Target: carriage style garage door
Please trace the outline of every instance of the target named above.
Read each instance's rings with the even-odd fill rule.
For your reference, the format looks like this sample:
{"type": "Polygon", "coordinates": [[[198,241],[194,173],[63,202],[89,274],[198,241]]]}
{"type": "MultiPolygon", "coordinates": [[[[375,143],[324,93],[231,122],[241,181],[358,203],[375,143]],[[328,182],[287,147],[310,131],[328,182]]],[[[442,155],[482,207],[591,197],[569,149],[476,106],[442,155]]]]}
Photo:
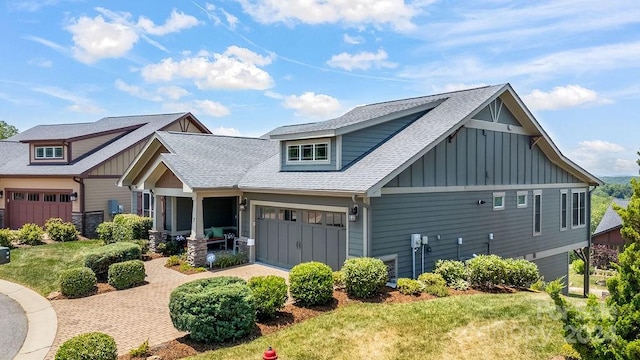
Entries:
{"type": "Polygon", "coordinates": [[[41,190],[15,191],[8,192],[7,205],[7,211],[8,221],[5,222],[13,229],[17,229],[26,223],[34,223],[43,226],[47,219],[54,217],[60,218],[69,223],[72,217],[72,203],[70,197],[71,190],[67,191],[48,192],[41,190]]]}
{"type": "Polygon", "coordinates": [[[260,261],[284,267],[291,267],[301,262],[316,261],[326,263],[334,270],[339,270],[346,258],[346,214],[342,213],[308,210],[267,207],[256,207],[256,257],[260,261]]]}

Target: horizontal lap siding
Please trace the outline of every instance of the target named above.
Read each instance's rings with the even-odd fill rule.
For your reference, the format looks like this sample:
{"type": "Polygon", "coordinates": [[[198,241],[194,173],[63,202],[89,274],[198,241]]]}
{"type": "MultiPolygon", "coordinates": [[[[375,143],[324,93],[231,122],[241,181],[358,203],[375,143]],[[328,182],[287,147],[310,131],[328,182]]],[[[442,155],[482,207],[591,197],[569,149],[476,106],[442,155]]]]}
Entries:
{"type": "MultiPolygon", "coordinates": [[[[492,206],[493,192],[489,191],[386,195],[378,198],[372,198],[372,256],[380,256],[398,254],[399,272],[401,277],[411,276],[411,261],[410,234],[415,233],[429,236],[429,243],[432,251],[426,258],[426,271],[430,271],[437,259],[457,259],[457,237],[463,237],[463,244],[460,249],[460,257],[469,258],[474,254],[487,254],[488,233],[494,233],[494,239],[491,243],[491,253],[509,257],[518,257],[587,240],[588,236],[587,227],[572,230],[560,231],[560,189],[542,189],[542,235],[533,237],[533,192],[528,190],[528,208],[516,208],[516,190],[505,192],[505,210],[494,211],[492,206]],[[478,205],[478,200],[484,200],[486,204],[478,205]]],[[[418,253],[417,261],[419,265],[421,258],[418,253]]]]}
{"type": "MultiPolygon", "coordinates": [[[[533,260],[533,262],[537,264],[540,270],[540,274],[544,277],[545,281],[550,281],[565,277],[564,282],[566,285],[566,278],[568,275],[569,258],[568,253],[564,253],[540,259],[533,260]]],[[[582,284],[578,284],[578,286],[582,287],[582,284]]]]}

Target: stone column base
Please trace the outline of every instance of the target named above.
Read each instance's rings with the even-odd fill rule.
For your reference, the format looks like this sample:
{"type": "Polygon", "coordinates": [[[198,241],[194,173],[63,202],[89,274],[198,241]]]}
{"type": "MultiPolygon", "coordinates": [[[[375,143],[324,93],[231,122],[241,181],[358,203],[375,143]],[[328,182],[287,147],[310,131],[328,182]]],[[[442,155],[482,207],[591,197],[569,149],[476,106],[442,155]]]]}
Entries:
{"type": "Polygon", "coordinates": [[[164,231],[150,230],[149,231],[149,251],[153,252],[157,252],[157,245],[161,243],[165,243],[166,241],[166,235],[164,231]]]}
{"type": "Polygon", "coordinates": [[[187,240],[187,262],[191,265],[195,267],[199,267],[204,266],[206,262],[207,250],[207,243],[205,238],[196,238],[188,237],[187,240]]]}

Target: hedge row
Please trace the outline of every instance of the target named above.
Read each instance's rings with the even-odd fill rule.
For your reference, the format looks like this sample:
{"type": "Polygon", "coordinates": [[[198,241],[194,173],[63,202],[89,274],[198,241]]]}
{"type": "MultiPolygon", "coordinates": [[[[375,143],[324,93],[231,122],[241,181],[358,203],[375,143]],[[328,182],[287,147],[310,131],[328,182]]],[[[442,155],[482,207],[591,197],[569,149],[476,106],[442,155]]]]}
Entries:
{"type": "Polygon", "coordinates": [[[85,266],[93,270],[97,277],[102,280],[108,279],[107,278],[109,267],[113,264],[131,260],[136,260],[141,258],[141,248],[136,244],[128,242],[120,242],[106,245],[95,249],[85,256],[85,266]]]}
{"type": "Polygon", "coordinates": [[[117,214],[114,218],[113,222],[102,222],[97,228],[98,237],[107,244],[123,241],[130,241],[138,239],[148,239],[149,231],[152,227],[153,223],[153,219],[149,217],[144,217],[134,214],[117,214]]]}

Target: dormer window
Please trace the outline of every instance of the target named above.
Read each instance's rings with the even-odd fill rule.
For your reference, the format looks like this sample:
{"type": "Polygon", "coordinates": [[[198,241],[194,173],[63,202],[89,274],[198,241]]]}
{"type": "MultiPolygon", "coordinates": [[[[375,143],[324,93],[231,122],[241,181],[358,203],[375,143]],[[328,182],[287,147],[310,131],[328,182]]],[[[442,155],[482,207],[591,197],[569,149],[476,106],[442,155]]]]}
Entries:
{"type": "Polygon", "coordinates": [[[35,149],[35,159],[63,159],[63,146],[36,146],[35,149]]]}
{"type": "Polygon", "coordinates": [[[302,142],[294,144],[287,144],[287,163],[295,163],[318,162],[329,162],[329,142],[323,142],[311,143],[309,142],[302,142]]]}

